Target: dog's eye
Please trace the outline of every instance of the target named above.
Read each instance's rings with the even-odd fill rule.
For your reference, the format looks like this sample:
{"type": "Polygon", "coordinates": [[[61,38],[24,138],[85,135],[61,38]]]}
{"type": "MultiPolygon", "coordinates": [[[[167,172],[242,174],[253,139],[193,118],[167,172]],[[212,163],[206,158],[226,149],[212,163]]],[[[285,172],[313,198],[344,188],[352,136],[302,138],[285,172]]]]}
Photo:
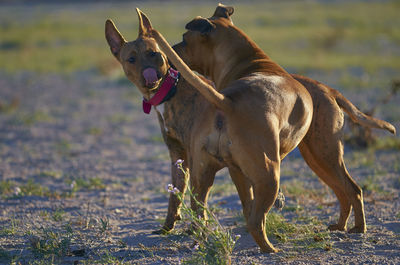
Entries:
{"type": "Polygon", "coordinates": [[[150,51],[149,54],[151,57],[155,57],[157,54],[158,53],[154,51],[150,51]]]}
{"type": "Polygon", "coordinates": [[[127,61],[132,64],[135,63],[135,57],[130,57],[127,61]]]}

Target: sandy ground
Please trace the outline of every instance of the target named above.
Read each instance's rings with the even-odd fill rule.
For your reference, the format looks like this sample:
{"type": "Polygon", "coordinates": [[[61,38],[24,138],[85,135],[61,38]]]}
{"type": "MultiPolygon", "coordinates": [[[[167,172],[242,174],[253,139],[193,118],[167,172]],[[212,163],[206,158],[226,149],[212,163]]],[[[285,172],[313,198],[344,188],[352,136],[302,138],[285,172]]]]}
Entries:
{"type": "MultiPolygon", "coordinates": [[[[184,234],[186,224],[181,221],[175,233],[164,236],[150,233],[160,228],[166,213],[168,197],[165,187],[170,181],[169,172],[170,164],[166,147],[162,142],[155,114],[146,115],[141,112],[140,97],[133,86],[121,80],[111,80],[88,73],[74,74],[68,77],[22,73],[11,76],[0,73],[0,99],[2,103],[0,114],[0,180],[2,184],[0,203],[0,264],[16,263],[88,263],[176,264],[192,256],[190,237],[184,234]],[[52,247],[48,245],[52,242],[65,242],[52,247]],[[39,252],[37,242],[43,243],[39,252]],[[4,187],[8,180],[10,188],[4,187]]],[[[333,194],[308,168],[296,150],[282,164],[282,186],[287,199],[285,208],[279,214],[285,217],[286,223],[301,227],[309,227],[313,231],[298,235],[288,232],[286,241],[272,234],[270,240],[283,251],[277,254],[261,254],[245,227],[237,194],[226,171],[218,173],[211,196],[210,203],[222,224],[241,236],[232,255],[232,264],[400,264],[400,155],[398,150],[346,150],[346,160],[350,172],[364,189],[368,233],[361,235],[326,231],[326,227],[338,217],[338,203],[333,194]],[[323,241],[314,236],[319,233],[325,235],[323,241]]],[[[351,217],[349,227],[354,222],[351,217]]]]}

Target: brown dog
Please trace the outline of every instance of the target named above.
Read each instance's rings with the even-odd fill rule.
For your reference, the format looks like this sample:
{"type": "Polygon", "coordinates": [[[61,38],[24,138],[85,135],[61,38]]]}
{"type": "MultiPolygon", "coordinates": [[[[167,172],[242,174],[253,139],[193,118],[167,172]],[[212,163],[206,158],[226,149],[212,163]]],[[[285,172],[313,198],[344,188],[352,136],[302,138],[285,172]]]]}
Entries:
{"type": "MultiPolygon", "coordinates": [[[[196,64],[203,67],[196,68],[206,75],[211,76],[219,92],[196,76],[183,63],[175,53],[171,54],[172,48],[166,46],[155,30],[156,40],[182,74],[210,103],[205,105],[204,111],[194,129],[194,136],[187,154],[193,191],[198,201],[205,203],[214,176],[217,170],[227,166],[240,195],[249,231],[263,252],[277,252],[268,239],[265,230],[265,217],[275,201],[279,189],[280,169],[281,160],[300,143],[307,132],[311,123],[313,108],[311,96],[303,86],[278,65],[269,59],[260,49],[235,27],[231,27],[226,37],[223,24],[212,23],[205,19],[196,19],[187,25],[194,30],[185,34],[185,51],[191,54],[202,53],[204,60],[196,60],[196,64]],[[219,65],[223,60],[224,65],[213,67],[219,65]],[[233,41],[225,42],[225,38],[233,41]],[[238,49],[242,54],[238,55],[238,49]]],[[[196,209],[196,203],[191,205],[196,209]]]]}
{"type": "MultiPolygon", "coordinates": [[[[307,93],[297,87],[283,70],[269,60],[252,41],[233,25],[230,19],[234,8],[219,6],[211,19],[197,18],[186,25],[188,32],[184,34],[184,41],[174,47],[193,70],[211,77],[220,93],[198,80],[176,55],[158,32],[153,30],[154,36],[162,49],[181,72],[217,109],[206,113],[214,118],[206,120],[210,123],[203,123],[204,129],[198,131],[199,144],[196,149],[200,154],[188,153],[208,160],[210,155],[228,167],[239,192],[248,224],[249,230],[263,251],[275,251],[264,234],[264,217],[275,197],[279,178],[279,162],[293,147],[293,132],[304,126],[299,116],[293,118],[296,104],[292,105],[282,98],[293,97],[292,85],[297,93],[304,93],[300,103],[303,116],[308,107],[307,93]],[[283,123],[293,125],[287,132],[282,126],[283,123]],[[300,125],[294,123],[295,118],[297,123],[300,119],[300,125]],[[273,119],[280,121],[274,124],[273,119]]],[[[297,75],[292,76],[302,83],[313,97],[315,110],[311,126],[299,146],[302,154],[308,164],[324,182],[333,189],[339,200],[341,207],[339,222],[329,229],[345,230],[351,207],[355,208],[355,226],[349,232],[366,232],[366,227],[363,206],[362,191],[348,173],[344,165],[342,139],[343,115],[341,108],[348,113],[353,120],[365,126],[380,128],[395,133],[395,128],[389,123],[367,116],[361,112],[337,91],[313,80],[297,75]]],[[[199,193],[199,199],[207,198],[208,189],[201,188],[203,182],[211,183],[210,174],[190,175],[194,180],[193,185],[207,194],[199,193]]]]}
{"type": "MultiPolygon", "coordinates": [[[[337,91],[313,80],[298,76],[293,76],[306,87],[313,97],[314,107],[314,115],[310,129],[300,145],[300,149],[308,164],[314,169],[318,164],[313,163],[312,155],[306,153],[305,149],[330,144],[327,148],[321,149],[317,148],[313,149],[314,156],[322,161],[332,156],[338,158],[334,161],[342,161],[341,133],[343,122],[342,108],[355,120],[366,126],[389,129],[393,128],[381,121],[372,119],[360,112],[346,99],[337,91]]],[[[163,54],[158,50],[154,39],[150,38],[149,31],[151,27],[146,17],[142,21],[142,17],[139,13],[139,36],[135,41],[127,43],[110,20],[106,22],[106,36],[113,53],[121,63],[128,77],[140,90],[148,100],[157,90],[158,84],[154,84],[155,89],[151,88],[152,83],[145,79],[143,71],[150,67],[156,68],[157,76],[166,76],[169,65],[163,54]]],[[[164,120],[161,114],[157,112],[164,139],[169,149],[172,163],[179,158],[186,159],[187,150],[190,150],[190,139],[193,125],[201,112],[206,100],[183,79],[180,79],[177,85],[178,89],[174,97],[164,103],[164,120]]],[[[176,221],[180,219],[179,210],[179,201],[171,194],[169,203],[168,214],[162,230],[168,231],[172,229],[176,221]]],[[[171,170],[173,184],[181,190],[185,190],[183,175],[172,166],[171,170]]],[[[347,217],[342,212],[340,220],[345,220],[330,228],[345,229],[347,217]]],[[[161,83],[164,78],[160,78],[157,82],[161,83]]],[[[148,74],[147,79],[151,79],[152,76],[148,74]]],[[[335,171],[334,162],[331,167],[335,171]]],[[[347,216],[351,212],[347,210],[347,216]]],[[[344,196],[344,201],[348,200],[344,196]]]]}

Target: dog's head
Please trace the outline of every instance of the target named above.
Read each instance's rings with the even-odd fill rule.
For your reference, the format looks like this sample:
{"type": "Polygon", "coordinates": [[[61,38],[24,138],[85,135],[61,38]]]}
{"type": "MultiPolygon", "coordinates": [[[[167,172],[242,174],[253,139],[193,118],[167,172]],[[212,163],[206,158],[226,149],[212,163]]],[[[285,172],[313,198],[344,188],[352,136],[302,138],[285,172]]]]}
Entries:
{"type": "Polygon", "coordinates": [[[121,64],[128,79],[135,84],[146,99],[150,99],[152,95],[156,93],[160,83],[167,72],[169,67],[168,61],[165,55],[160,51],[156,42],[150,35],[152,28],[150,21],[141,11],[137,9],[139,21],[139,33],[137,39],[133,41],[127,42],[110,19],[107,20],[105,26],[105,35],[111,51],[112,53],[121,64]]]}
{"type": "Polygon", "coordinates": [[[235,8],[219,4],[216,9],[212,17],[209,18],[197,17],[188,23],[185,27],[187,31],[183,35],[182,42],[179,43],[173,46],[174,49],[190,68],[204,75],[208,75],[207,70],[206,70],[210,64],[209,58],[218,59],[218,53],[223,51],[225,49],[221,44],[229,42],[219,40],[222,38],[229,38],[229,32],[233,25],[231,18],[235,8]]]}

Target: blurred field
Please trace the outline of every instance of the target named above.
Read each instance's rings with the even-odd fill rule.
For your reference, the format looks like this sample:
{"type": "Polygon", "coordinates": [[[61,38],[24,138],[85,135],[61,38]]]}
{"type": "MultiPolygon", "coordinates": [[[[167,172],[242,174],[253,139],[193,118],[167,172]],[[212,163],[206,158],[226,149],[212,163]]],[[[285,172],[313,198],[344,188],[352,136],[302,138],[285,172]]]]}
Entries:
{"type": "MultiPolygon", "coordinates": [[[[274,59],[285,67],[299,70],[316,68],[321,69],[332,69],[352,67],[361,67],[371,73],[381,68],[400,69],[400,3],[396,1],[363,2],[339,1],[332,3],[313,1],[258,1],[249,3],[243,2],[234,3],[236,10],[233,17],[235,24],[241,28],[249,35],[274,59]]],[[[193,2],[167,1],[156,2],[150,1],[109,4],[51,4],[12,6],[2,6],[0,13],[0,68],[11,72],[25,70],[62,73],[81,70],[107,71],[109,64],[113,65],[114,61],[109,56],[104,39],[104,22],[106,18],[112,18],[127,37],[134,39],[137,35],[137,18],[134,8],[138,6],[149,15],[154,26],[165,34],[171,43],[179,42],[186,22],[198,15],[206,17],[211,15],[215,6],[215,2],[193,2]]]]}
{"type": "MultiPolygon", "coordinates": [[[[160,30],[172,44],[180,41],[186,22],[198,15],[209,17],[214,10],[217,2],[163,1],[69,3],[65,0],[38,4],[30,0],[19,4],[5,4],[0,0],[0,264],[72,264],[177,264],[192,255],[190,238],[184,233],[188,226],[181,221],[176,232],[166,236],[157,236],[150,233],[159,228],[166,214],[168,194],[163,187],[171,181],[169,175],[170,163],[166,146],[162,142],[155,114],[143,115],[141,108],[141,95],[126,79],[119,65],[111,54],[104,37],[104,21],[111,17],[128,41],[136,38],[138,25],[135,6],[149,15],[154,27],[160,30]]],[[[281,175],[282,189],[287,199],[285,208],[281,212],[273,211],[268,222],[269,237],[284,252],[274,255],[259,254],[253,240],[246,230],[239,199],[227,171],[218,172],[210,197],[210,207],[225,226],[242,236],[233,254],[233,264],[358,264],[367,261],[374,264],[400,263],[400,138],[374,130],[374,134],[379,136],[377,144],[367,149],[358,150],[346,145],[345,161],[351,174],[364,190],[366,215],[369,232],[364,236],[327,231],[326,227],[338,217],[338,203],[333,193],[322,184],[306,165],[298,152],[294,151],[283,161],[281,175]]],[[[224,3],[235,6],[234,23],[252,37],[266,53],[291,73],[300,73],[321,81],[339,90],[362,110],[369,109],[386,96],[395,81],[400,79],[400,1],[232,1],[224,3]]],[[[389,120],[400,130],[400,94],[378,107],[375,116],[389,120]]]]}

